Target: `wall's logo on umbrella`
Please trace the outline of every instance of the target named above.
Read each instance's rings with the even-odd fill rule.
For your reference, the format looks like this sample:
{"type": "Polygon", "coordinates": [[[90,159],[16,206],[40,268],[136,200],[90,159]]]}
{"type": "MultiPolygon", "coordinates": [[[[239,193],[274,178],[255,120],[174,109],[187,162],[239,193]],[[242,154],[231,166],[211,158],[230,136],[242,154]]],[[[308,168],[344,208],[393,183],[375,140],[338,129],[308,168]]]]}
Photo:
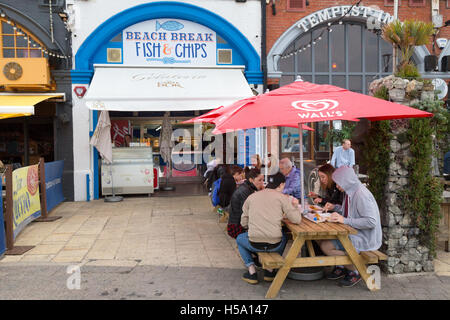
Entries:
{"type": "Polygon", "coordinates": [[[310,112],[318,112],[326,110],[331,110],[336,108],[339,104],[337,101],[328,99],[324,99],[320,100],[304,100],[296,101],[292,102],[292,106],[297,109],[310,112]]]}
{"type": "Polygon", "coordinates": [[[345,111],[331,111],[339,106],[339,102],[334,100],[328,99],[323,99],[319,100],[300,100],[292,102],[291,105],[296,109],[308,112],[309,113],[297,113],[302,118],[327,118],[336,116],[341,117],[345,111]]]}

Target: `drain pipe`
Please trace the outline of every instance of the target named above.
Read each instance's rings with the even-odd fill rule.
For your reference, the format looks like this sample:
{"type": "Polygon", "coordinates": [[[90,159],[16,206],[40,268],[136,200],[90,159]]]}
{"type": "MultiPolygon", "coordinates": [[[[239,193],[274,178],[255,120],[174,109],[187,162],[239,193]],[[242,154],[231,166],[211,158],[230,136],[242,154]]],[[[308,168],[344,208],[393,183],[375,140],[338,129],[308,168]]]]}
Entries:
{"type": "Polygon", "coordinates": [[[267,43],[266,38],[266,8],[267,0],[261,0],[261,66],[263,74],[263,93],[266,92],[267,86],[267,64],[266,43],[267,43]]]}
{"type": "MultiPolygon", "coordinates": [[[[394,73],[396,72],[397,64],[397,49],[394,44],[393,49],[393,62],[392,60],[393,65],[392,72],[394,73]]],[[[394,0],[394,21],[397,20],[398,20],[398,10],[399,2],[398,0],[394,0]]]]}

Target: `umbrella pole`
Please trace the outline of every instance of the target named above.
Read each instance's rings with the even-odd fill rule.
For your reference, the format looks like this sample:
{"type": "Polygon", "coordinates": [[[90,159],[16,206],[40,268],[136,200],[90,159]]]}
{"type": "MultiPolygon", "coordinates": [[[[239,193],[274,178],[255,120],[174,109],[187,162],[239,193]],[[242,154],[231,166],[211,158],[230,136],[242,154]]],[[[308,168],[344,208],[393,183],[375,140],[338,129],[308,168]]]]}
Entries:
{"type": "Polygon", "coordinates": [[[168,183],[169,177],[173,176],[172,175],[172,156],[170,151],[170,157],[168,160],[167,167],[168,167],[166,179],[166,184],[165,186],[161,188],[161,190],[166,191],[174,191],[175,189],[175,187],[173,186],[169,186],[168,183]]]}
{"type": "Polygon", "coordinates": [[[265,127],[265,160],[265,182],[267,185],[268,179],[268,148],[268,144],[267,137],[268,139],[267,131],[267,127],[265,127]]]}
{"type": "Polygon", "coordinates": [[[303,152],[303,143],[302,124],[300,123],[298,124],[299,136],[299,145],[300,165],[300,175],[301,195],[301,208],[302,214],[305,210],[305,205],[304,200],[305,202],[304,185],[304,179],[303,152]]]}
{"type": "Polygon", "coordinates": [[[119,202],[123,200],[123,197],[121,196],[116,196],[114,190],[113,182],[112,165],[112,161],[110,164],[110,170],[111,182],[112,192],[112,196],[109,197],[105,196],[104,201],[107,202],[119,202]]]}

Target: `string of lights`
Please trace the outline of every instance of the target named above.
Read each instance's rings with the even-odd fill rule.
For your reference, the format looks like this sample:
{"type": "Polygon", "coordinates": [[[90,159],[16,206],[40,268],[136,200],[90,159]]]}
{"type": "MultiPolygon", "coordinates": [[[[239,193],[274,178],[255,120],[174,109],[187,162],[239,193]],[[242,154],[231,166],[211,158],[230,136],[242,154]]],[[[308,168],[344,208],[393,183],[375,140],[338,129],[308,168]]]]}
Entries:
{"type": "Polygon", "coordinates": [[[19,27],[17,25],[4,11],[0,9],[0,17],[6,20],[6,23],[12,26],[16,36],[22,37],[24,40],[28,42],[30,48],[40,50],[44,56],[61,59],[68,59],[72,56],[62,54],[52,51],[48,50],[40,44],[37,42],[29,35],[19,27]]]}
{"type": "Polygon", "coordinates": [[[328,22],[326,29],[322,29],[321,33],[317,37],[313,39],[306,45],[297,49],[295,49],[287,53],[284,54],[279,58],[284,59],[289,58],[300,53],[305,51],[312,46],[316,45],[318,41],[322,40],[325,31],[329,33],[333,32],[332,26],[337,24],[342,25],[343,23],[342,19],[343,20],[352,10],[354,6],[358,7],[362,0],[359,0],[359,1],[351,6],[344,15],[337,19],[332,22],[328,22]]]}

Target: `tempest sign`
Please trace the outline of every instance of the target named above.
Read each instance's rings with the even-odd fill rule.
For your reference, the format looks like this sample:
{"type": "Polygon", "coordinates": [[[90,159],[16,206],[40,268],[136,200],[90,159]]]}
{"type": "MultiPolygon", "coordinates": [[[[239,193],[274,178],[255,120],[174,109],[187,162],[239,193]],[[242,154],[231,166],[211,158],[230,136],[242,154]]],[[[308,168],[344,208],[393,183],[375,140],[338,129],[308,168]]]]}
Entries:
{"type": "Polygon", "coordinates": [[[337,19],[347,14],[347,18],[348,17],[360,17],[365,19],[369,21],[378,22],[381,24],[391,23],[394,19],[394,17],[384,11],[372,8],[371,7],[359,6],[352,7],[348,5],[344,6],[337,6],[324,9],[313,13],[307,16],[302,19],[297,23],[297,27],[303,29],[304,32],[306,32],[312,28],[320,24],[328,21],[337,19]],[[352,8],[348,14],[346,13],[352,8]]]}

